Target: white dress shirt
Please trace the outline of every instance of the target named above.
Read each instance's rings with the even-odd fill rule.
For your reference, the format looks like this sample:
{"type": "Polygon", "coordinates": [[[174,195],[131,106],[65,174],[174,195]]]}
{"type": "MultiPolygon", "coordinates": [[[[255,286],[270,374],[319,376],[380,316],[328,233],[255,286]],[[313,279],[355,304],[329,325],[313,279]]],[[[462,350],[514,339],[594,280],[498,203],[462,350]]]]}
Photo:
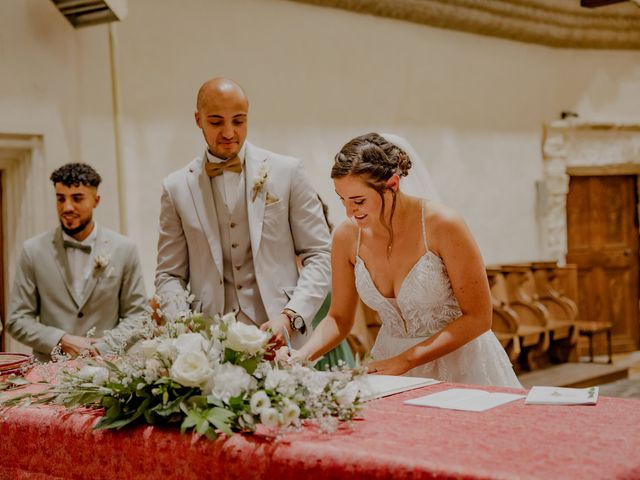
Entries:
{"type": "MultiPolygon", "coordinates": [[[[222,194],[229,211],[233,211],[239,194],[243,194],[242,189],[239,187],[245,171],[244,165],[245,161],[245,146],[243,145],[238,155],[242,165],[242,172],[238,173],[227,170],[224,170],[222,174],[211,178],[212,188],[215,186],[222,194]]],[[[215,163],[221,163],[225,161],[211,154],[207,148],[206,154],[208,162],[215,163]]]]}
{"type": "Polygon", "coordinates": [[[76,248],[65,248],[70,270],[72,280],[72,284],[77,297],[82,298],[84,289],[94,266],[93,261],[95,254],[95,245],[97,234],[98,225],[94,222],[94,228],[87,238],[82,241],[78,241],[67,234],[63,231],[63,239],[72,242],[91,246],[91,254],[76,248]]]}

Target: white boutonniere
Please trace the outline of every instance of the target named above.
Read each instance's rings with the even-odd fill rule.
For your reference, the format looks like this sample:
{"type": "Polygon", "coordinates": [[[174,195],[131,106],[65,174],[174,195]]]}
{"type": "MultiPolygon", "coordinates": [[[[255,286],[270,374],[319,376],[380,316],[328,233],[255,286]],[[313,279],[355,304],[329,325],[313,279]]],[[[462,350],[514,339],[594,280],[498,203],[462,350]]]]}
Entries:
{"type": "Polygon", "coordinates": [[[101,252],[96,254],[94,258],[94,270],[96,271],[100,271],[104,269],[109,265],[110,261],[110,254],[103,252],[101,252]]]}
{"type": "Polygon", "coordinates": [[[268,169],[266,163],[264,161],[260,170],[254,179],[254,182],[252,190],[252,201],[255,201],[258,195],[263,189],[266,182],[268,178],[268,169]]]}

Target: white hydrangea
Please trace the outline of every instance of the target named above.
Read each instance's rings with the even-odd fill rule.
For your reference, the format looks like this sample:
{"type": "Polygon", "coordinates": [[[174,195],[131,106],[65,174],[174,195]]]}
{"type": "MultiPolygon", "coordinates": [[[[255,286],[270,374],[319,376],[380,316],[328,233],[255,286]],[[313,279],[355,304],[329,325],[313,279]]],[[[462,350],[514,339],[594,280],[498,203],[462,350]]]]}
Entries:
{"type": "Polygon", "coordinates": [[[101,386],[105,384],[109,378],[109,374],[108,370],[104,367],[99,366],[85,365],[77,374],[77,376],[84,381],[93,383],[94,385],[101,386]]]}
{"type": "Polygon", "coordinates": [[[274,390],[286,397],[292,397],[295,393],[297,384],[295,376],[290,373],[289,371],[280,369],[273,369],[267,373],[265,380],[265,389],[274,390]]]}
{"type": "Polygon", "coordinates": [[[144,377],[147,382],[151,383],[160,378],[163,365],[159,360],[155,358],[150,358],[145,363],[144,377]]]}
{"type": "Polygon", "coordinates": [[[230,398],[238,396],[245,392],[250,391],[256,387],[256,381],[244,368],[228,363],[223,363],[216,366],[213,373],[209,388],[213,396],[220,399],[225,402],[228,402],[230,398]]]}

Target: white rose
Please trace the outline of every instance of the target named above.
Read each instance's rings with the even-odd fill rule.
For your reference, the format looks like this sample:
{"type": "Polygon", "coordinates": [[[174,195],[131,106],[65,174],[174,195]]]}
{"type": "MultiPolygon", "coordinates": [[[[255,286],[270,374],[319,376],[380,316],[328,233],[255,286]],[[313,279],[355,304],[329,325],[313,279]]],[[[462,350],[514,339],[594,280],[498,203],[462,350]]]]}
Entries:
{"type": "Polygon", "coordinates": [[[94,385],[101,386],[105,384],[109,377],[109,373],[107,369],[103,367],[97,366],[86,365],[77,373],[78,377],[83,380],[89,382],[93,383],[94,385]]]}
{"type": "Polygon", "coordinates": [[[177,350],[178,354],[189,352],[202,352],[206,348],[205,339],[203,336],[198,333],[183,333],[176,338],[174,342],[175,347],[177,350]]]}
{"type": "Polygon", "coordinates": [[[270,337],[268,333],[261,331],[257,326],[237,322],[230,325],[227,332],[227,337],[225,341],[225,346],[233,350],[240,352],[244,352],[253,355],[265,346],[270,337]]]}
{"type": "Polygon", "coordinates": [[[171,378],[182,385],[187,386],[196,387],[200,386],[208,380],[212,373],[212,371],[205,355],[201,350],[196,352],[186,352],[178,355],[170,370],[170,374],[171,378]]]}
{"type": "Polygon", "coordinates": [[[245,368],[227,363],[216,365],[212,376],[211,395],[227,403],[230,398],[238,396],[255,388],[256,382],[254,378],[246,372],[245,368]]]}
{"type": "Polygon", "coordinates": [[[259,414],[266,408],[271,408],[271,403],[268,396],[265,392],[261,390],[253,394],[250,400],[250,406],[252,414],[259,414]]]}
{"type": "Polygon", "coordinates": [[[265,408],[260,415],[260,419],[261,423],[268,427],[274,427],[280,425],[280,415],[276,409],[272,408],[265,408]]]}

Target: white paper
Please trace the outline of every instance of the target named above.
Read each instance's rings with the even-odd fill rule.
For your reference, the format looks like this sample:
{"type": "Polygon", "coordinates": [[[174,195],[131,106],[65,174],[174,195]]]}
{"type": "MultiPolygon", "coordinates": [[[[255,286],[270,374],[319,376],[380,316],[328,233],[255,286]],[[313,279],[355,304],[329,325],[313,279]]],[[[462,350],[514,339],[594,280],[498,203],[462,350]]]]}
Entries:
{"type": "Polygon", "coordinates": [[[404,404],[419,406],[425,406],[466,411],[473,411],[478,412],[487,410],[525,397],[524,395],[504,393],[500,392],[489,392],[482,390],[453,388],[444,391],[421,397],[405,401],[404,404]]]}
{"type": "Polygon", "coordinates": [[[428,378],[417,377],[382,375],[367,375],[366,379],[370,389],[371,399],[378,398],[390,395],[421,387],[440,383],[440,381],[428,378]]]}
{"type": "Polygon", "coordinates": [[[531,388],[525,402],[527,404],[558,405],[595,405],[598,399],[599,387],[579,388],[547,387],[543,386],[535,386],[531,388]]]}

